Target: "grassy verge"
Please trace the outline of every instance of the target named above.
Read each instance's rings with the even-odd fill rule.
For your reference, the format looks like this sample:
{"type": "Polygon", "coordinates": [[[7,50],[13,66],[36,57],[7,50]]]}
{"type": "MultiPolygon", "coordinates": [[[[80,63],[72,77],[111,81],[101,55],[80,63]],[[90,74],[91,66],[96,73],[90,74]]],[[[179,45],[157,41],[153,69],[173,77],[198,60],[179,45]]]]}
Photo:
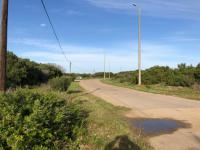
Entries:
{"type": "MultiPolygon", "coordinates": [[[[77,82],[72,83],[67,92],[54,92],[59,96],[76,103],[82,108],[88,112],[87,125],[87,132],[82,132],[85,134],[80,135],[79,139],[81,145],[80,150],[112,150],[116,149],[123,150],[148,150],[152,149],[146,141],[147,140],[140,137],[138,137],[137,133],[133,130],[124,118],[124,114],[130,110],[127,108],[121,107],[117,107],[110,104],[101,99],[94,96],[86,92],[80,87],[77,82]]],[[[41,92],[46,92],[49,90],[47,86],[44,86],[36,89],[41,92]]]]}
{"type": "Polygon", "coordinates": [[[135,136],[129,125],[124,119],[123,117],[125,112],[129,111],[129,109],[122,107],[116,107],[90,94],[86,93],[79,87],[78,83],[73,83],[71,87],[70,88],[71,97],[76,101],[80,103],[82,107],[89,111],[88,122],[88,134],[89,135],[85,136],[85,141],[84,139],[85,144],[83,144],[82,149],[109,150],[113,150],[116,145],[120,145],[117,147],[120,149],[129,150],[128,145],[131,149],[140,150],[138,149],[144,150],[151,149],[149,145],[144,142],[144,139],[138,138],[137,138],[136,134],[135,136]]]}
{"type": "Polygon", "coordinates": [[[200,90],[184,87],[176,87],[160,85],[144,85],[140,86],[136,85],[133,85],[129,83],[121,83],[117,81],[113,80],[102,80],[102,82],[108,84],[117,86],[122,87],[129,88],[141,91],[153,93],[158,94],[170,95],[179,97],[191,99],[196,100],[200,100],[200,90]]]}

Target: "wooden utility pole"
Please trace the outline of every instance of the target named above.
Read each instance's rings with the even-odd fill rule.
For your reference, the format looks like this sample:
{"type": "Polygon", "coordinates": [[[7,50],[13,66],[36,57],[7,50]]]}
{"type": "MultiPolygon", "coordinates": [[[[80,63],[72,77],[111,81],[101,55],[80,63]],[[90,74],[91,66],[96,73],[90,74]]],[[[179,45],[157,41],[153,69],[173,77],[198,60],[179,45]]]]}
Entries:
{"type": "Polygon", "coordinates": [[[2,0],[2,12],[1,29],[1,33],[0,50],[0,91],[5,92],[6,90],[6,65],[7,49],[7,32],[8,16],[8,0],[2,0]]]}

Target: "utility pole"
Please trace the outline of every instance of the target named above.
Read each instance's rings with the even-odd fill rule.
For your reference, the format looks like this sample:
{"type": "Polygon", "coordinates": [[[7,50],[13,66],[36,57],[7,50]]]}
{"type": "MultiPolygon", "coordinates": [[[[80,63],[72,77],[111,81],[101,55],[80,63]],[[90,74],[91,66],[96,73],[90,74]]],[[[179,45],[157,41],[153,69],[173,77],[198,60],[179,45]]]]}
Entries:
{"type": "Polygon", "coordinates": [[[72,72],[72,64],[70,60],[70,75],[72,72]]]}
{"type": "Polygon", "coordinates": [[[95,76],[96,71],[95,70],[95,66],[93,69],[93,73],[95,76]]]}
{"type": "Polygon", "coordinates": [[[142,9],[138,8],[138,68],[139,74],[138,81],[138,85],[141,85],[141,10],[142,9]]]}
{"type": "Polygon", "coordinates": [[[109,80],[111,78],[111,74],[110,65],[110,60],[109,62],[109,80]]]}
{"type": "Polygon", "coordinates": [[[138,20],[138,85],[141,85],[141,8],[139,7],[135,4],[132,5],[135,6],[137,8],[138,20]]]}
{"type": "Polygon", "coordinates": [[[106,56],[104,52],[104,81],[106,78],[106,56]]]}
{"type": "Polygon", "coordinates": [[[6,65],[7,49],[7,33],[8,17],[8,0],[2,0],[2,12],[1,29],[1,33],[0,50],[0,91],[5,92],[6,90],[6,65]]]}

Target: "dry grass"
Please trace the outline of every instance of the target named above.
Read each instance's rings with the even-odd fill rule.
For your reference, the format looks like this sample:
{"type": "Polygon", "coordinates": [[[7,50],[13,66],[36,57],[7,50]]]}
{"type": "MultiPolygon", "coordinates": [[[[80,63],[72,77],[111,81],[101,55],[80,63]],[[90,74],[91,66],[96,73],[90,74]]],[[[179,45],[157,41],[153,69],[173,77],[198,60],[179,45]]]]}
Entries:
{"type": "MultiPolygon", "coordinates": [[[[83,135],[80,135],[79,140],[81,144],[81,150],[113,150],[117,148],[120,150],[148,150],[152,149],[150,145],[143,138],[138,136],[136,131],[135,133],[123,116],[130,110],[124,107],[117,107],[110,104],[101,99],[96,97],[85,91],[80,87],[78,83],[74,82],[69,88],[68,92],[55,92],[56,95],[57,93],[60,97],[65,98],[69,101],[75,102],[83,108],[88,112],[89,112],[87,120],[87,133],[83,135]]],[[[41,92],[46,92],[51,90],[45,85],[36,89],[41,92]]]]}
{"type": "Polygon", "coordinates": [[[130,126],[127,122],[124,117],[124,115],[130,109],[123,107],[119,107],[113,106],[113,105],[106,102],[105,101],[85,92],[84,90],[79,87],[78,83],[73,83],[71,87],[70,88],[71,91],[81,91],[78,93],[76,92],[70,95],[77,96],[74,100],[80,103],[82,107],[89,111],[88,124],[88,136],[85,137],[85,145],[82,146],[82,149],[88,149],[101,150],[105,149],[106,150],[108,149],[111,150],[115,148],[111,147],[119,142],[118,145],[120,149],[124,149],[129,150],[126,146],[130,145],[132,149],[139,150],[148,150],[152,148],[140,137],[133,132],[130,126]]]}

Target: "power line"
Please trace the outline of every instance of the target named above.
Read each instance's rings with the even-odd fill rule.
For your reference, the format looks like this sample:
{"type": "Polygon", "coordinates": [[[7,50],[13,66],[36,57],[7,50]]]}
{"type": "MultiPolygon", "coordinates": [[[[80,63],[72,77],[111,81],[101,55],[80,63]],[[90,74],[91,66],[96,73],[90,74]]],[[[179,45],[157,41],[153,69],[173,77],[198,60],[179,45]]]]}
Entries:
{"type": "Polygon", "coordinates": [[[57,34],[54,26],[51,19],[46,7],[45,2],[44,4],[44,0],[41,0],[42,5],[44,9],[46,15],[50,24],[54,35],[57,41],[59,48],[60,48],[62,53],[65,58],[66,61],[72,64],[71,65],[73,64],[74,67],[78,68],[83,71],[84,70],[85,72],[85,69],[83,69],[79,67],[78,67],[68,59],[65,53],[59,38],[57,34]]]}
{"type": "Polygon", "coordinates": [[[43,0],[41,0],[42,5],[44,9],[45,13],[47,17],[51,27],[53,31],[53,33],[57,41],[58,45],[61,50],[61,51],[65,58],[67,62],[71,62],[70,61],[65,54],[64,50],[59,39],[53,24],[51,20],[50,16],[46,8],[46,6],[43,0]]]}

